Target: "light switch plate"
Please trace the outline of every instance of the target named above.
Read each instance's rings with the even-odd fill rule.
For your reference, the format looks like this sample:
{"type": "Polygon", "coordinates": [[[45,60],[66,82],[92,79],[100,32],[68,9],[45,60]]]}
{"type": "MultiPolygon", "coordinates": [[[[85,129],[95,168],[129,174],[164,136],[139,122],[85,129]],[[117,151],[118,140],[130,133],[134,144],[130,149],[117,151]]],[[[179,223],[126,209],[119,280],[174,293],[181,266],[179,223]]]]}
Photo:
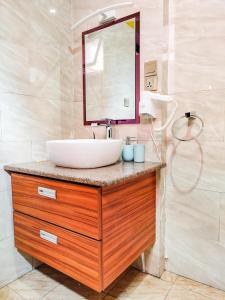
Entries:
{"type": "Polygon", "coordinates": [[[144,65],[144,76],[146,77],[153,76],[157,75],[157,61],[147,61],[149,62],[145,62],[144,65]]]}

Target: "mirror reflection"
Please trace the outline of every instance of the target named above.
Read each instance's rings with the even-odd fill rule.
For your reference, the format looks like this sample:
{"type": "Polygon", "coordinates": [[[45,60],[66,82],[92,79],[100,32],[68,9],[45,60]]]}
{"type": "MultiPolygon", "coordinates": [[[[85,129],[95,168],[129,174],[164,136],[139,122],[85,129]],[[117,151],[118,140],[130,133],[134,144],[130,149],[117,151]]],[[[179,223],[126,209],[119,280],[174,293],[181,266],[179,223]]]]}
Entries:
{"type": "Polygon", "coordinates": [[[85,86],[84,93],[85,123],[89,125],[89,122],[100,121],[105,119],[120,120],[126,121],[131,120],[136,121],[136,102],[136,98],[137,84],[136,80],[137,56],[140,53],[136,53],[137,48],[137,21],[135,16],[122,21],[118,20],[111,25],[106,25],[107,27],[83,33],[84,53],[84,82],[85,86]]]}

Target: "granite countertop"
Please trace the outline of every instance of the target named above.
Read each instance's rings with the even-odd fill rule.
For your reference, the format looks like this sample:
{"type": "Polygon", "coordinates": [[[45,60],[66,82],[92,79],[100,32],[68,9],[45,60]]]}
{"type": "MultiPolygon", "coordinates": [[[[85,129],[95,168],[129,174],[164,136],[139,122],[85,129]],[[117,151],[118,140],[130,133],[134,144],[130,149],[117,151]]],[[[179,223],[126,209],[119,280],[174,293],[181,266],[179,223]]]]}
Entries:
{"type": "Polygon", "coordinates": [[[14,172],[44,177],[54,179],[62,180],[70,182],[92,185],[101,187],[119,183],[130,179],[135,178],[141,175],[147,174],[160,169],[167,165],[164,163],[159,163],[147,162],[143,163],[125,162],[119,162],[113,165],[108,166],[94,169],[76,169],[64,168],[55,166],[52,162],[48,161],[41,162],[33,162],[18,164],[7,165],[3,168],[9,172],[14,172]]]}

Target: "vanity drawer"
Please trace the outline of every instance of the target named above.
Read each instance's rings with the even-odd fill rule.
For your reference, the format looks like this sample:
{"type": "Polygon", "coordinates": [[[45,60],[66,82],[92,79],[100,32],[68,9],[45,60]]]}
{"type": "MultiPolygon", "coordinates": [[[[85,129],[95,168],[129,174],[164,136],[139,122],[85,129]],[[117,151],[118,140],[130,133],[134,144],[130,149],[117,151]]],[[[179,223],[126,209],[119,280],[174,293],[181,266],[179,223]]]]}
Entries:
{"type": "Polygon", "coordinates": [[[51,223],[93,238],[99,240],[101,239],[101,189],[96,187],[87,186],[48,179],[32,176],[13,173],[12,178],[13,205],[15,210],[51,223]]]}
{"type": "Polygon", "coordinates": [[[14,214],[14,220],[15,242],[17,248],[60,271],[88,286],[98,291],[101,291],[101,272],[100,274],[101,266],[101,242],[72,232],[62,228],[23,214],[16,212],[14,214]]]}

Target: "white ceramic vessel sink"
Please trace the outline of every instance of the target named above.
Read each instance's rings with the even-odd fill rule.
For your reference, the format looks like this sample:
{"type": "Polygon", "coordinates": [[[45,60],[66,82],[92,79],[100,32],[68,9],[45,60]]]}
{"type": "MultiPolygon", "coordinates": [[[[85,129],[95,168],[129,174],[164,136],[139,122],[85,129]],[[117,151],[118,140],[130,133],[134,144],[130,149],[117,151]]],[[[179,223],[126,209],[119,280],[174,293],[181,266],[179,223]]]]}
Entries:
{"type": "Polygon", "coordinates": [[[72,168],[96,168],[116,163],[119,159],[121,154],[122,148],[122,140],[114,139],[103,140],[97,139],[75,139],[73,140],[55,140],[47,142],[47,149],[49,160],[56,164],[58,166],[72,168]]]}

